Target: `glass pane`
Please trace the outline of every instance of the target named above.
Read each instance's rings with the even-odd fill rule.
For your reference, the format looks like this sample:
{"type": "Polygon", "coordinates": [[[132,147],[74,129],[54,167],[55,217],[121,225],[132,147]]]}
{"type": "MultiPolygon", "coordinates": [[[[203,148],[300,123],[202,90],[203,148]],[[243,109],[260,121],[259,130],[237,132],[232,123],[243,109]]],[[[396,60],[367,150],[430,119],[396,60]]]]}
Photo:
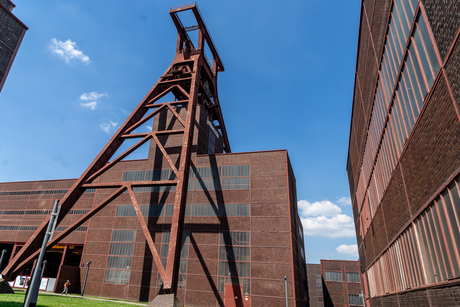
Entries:
{"type": "Polygon", "coordinates": [[[437,215],[437,211],[432,206],[429,210],[428,217],[432,234],[434,246],[435,246],[437,256],[442,278],[445,281],[447,277],[447,271],[449,271],[449,262],[447,256],[447,254],[442,236],[441,229],[440,229],[437,215]]]}
{"type": "MultiPolygon", "coordinates": [[[[399,71],[399,65],[401,61],[402,50],[401,43],[400,43],[398,35],[401,35],[401,33],[398,33],[396,27],[396,23],[398,23],[397,19],[393,18],[398,15],[392,14],[392,20],[390,25],[392,33],[392,41],[394,49],[393,48],[395,60],[397,60],[396,65],[396,70],[399,71]]],[[[393,10],[394,12],[395,8],[394,6],[393,10]]]]}
{"type": "MultiPolygon", "coordinates": [[[[396,0],[395,3],[399,17],[402,27],[401,32],[402,30],[402,40],[403,48],[405,48],[406,43],[408,34],[409,32],[409,28],[410,24],[406,16],[406,12],[403,10],[408,8],[404,7],[403,9],[403,6],[401,2],[401,0],[396,0]]],[[[403,0],[403,4],[405,5],[407,4],[407,0],[403,0]]],[[[411,14],[411,11],[409,10],[408,14],[411,14]]]]}
{"type": "Polygon", "coordinates": [[[429,85],[433,83],[434,80],[428,60],[427,54],[426,54],[423,42],[422,41],[419,29],[417,26],[415,31],[413,35],[415,43],[416,50],[419,56],[423,73],[429,85]]]}
{"type": "Polygon", "coordinates": [[[435,280],[438,281],[442,280],[441,272],[439,266],[438,261],[440,260],[441,256],[436,254],[436,252],[434,246],[433,238],[431,236],[429,223],[428,219],[428,215],[429,214],[425,213],[422,216],[423,226],[424,224],[425,238],[429,251],[431,255],[431,261],[434,268],[435,276],[435,280]]]}
{"type": "MultiPolygon", "coordinates": [[[[438,60],[436,56],[435,50],[428,32],[427,26],[424,21],[420,14],[417,21],[420,32],[425,45],[428,56],[431,66],[434,77],[436,77],[437,74],[439,70],[439,64],[438,60]]],[[[432,83],[429,82],[427,86],[431,87],[432,83]]]]}
{"type": "MultiPolygon", "coordinates": [[[[423,103],[424,98],[426,97],[427,91],[426,84],[424,79],[424,75],[422,75],[422,68],[419,60],[417,57],[415,50],[414,44],[412,44],[410,50],[409,48],[410,58],[414,66],[415,71],[417,79],[417,85],[416,90],[417,88],[416,94],[417,92],[420,96],[418,98],[420,103],[423,103]],[[417,91],[420,90],[421,94],[417,91]]],[[[420,108],[421,110],[421,105],[420,108]]]]}
{"type": "Polygon", "coordinates": [[[398,129],[399,127],[398,132],[400,136],[400,142],[401,152],[403,148],[404,147],[404,143],[406,139],[405,125],[407,125],[407,122],[405,123],[403,118],[401,114],[401,104],[402,100],[400,99],[401,97],[401,92],[399,91],[395,94],[397,94],[397,99],[394,106],[395,110],[395,114],[398,122],[399,122],[398,129]]]}
{"type": "Polygon", "coordinates": [[[413,252],[409,243],[408,240],[409,231],[405,231],[407,232],[402,236],[403,241],[403,245],[405,248],[406,255],[408,266],[408,271],[410,275],[411,279],[411,281],[410,286],[414,286],[418,285],[417,278],[415,261],[414,257],[413,252]]]}
{"type": "Polygon", "coordinates": [[[412,8],[412,15],[414,15],[417,7],[418,1],[419,0],[409,0],[410,4],[412,8]]]}
{"type": "Polygon", "coordinates": [[[416,59],[413,46],[409,49],[409,53],[406,59],[407,66],[413,91],[416,98],[416,101],[419,106],[419,109],[421,109],[423,105],[424,96],[425,94],[422,95],[421,89],[426,91],[423,80],[421,74],[419,64],[416,59]],[[417,71],[417,77],[416,79],[415,71],[417,71]],[[419,87],[422,86],[422,88],[419,87]]]}
{"type": "Polygon", "coordinates": [[[430,284],[436,281],[434,273],[433,266],[431,261],[431,257],[427,243],[425,233],[423,229],[423,225],[422,218],[419,218],[417,222],[417,232],[421,248],[421,253],[426,274],[427,279],[427,283],[430,284]]]}
{"type": "Polygon", "coordinates": [[[402,107],[403,112],[406,122],[408,131],[411,131],[414,124],[414,118],[409,104],[404,101],[404,99],[400,100],[405,103],[402,104],[402,107]]]}
{"type": "Polygon", "coordinates": [[[401,153],[404,145],[403,146],[404,142],[403,134],[402,132],[404,128],[404,124],[402,120],[401,119],[399,108],[400,101],[399,96],[400,96],[400,92],[396,92],[397,96],[396,95],[397,100],[395,102],[395,114],[394,112],[395,118],[395,122],[397,139],[398,157],[401,153]]]}
{"type": "Polygon", "coordinates": [[[451,260],[453,268],[453,275],[454,273],[456,277],[460,275],[460,271],[458,263],[456,259],[456,257],[454,247],[451,236],[450,229],[450,228],[446,219],[446,216],[445,212],[444,207],[440,198],[438,198],[435,202],[435,206],[439,212],[440,222],[444,230],[445,237],[446,239],[447,249],[449,253],[451,260]]]}
{"type": "MultiPolygon", "coordinates": [[[[381,82],[383,87],[384,93],[386,95],[386,99],[388,102],[391,98],[389,88],[388,73],[389,73],[386,66],[387,61],[386,54],[382,65],[382,72],[381,77],[382,75],[380,82],[381,82]]],[[[388,52],[385,53],[387,54],[388,52]]]]}
{"type": "Polygon", "coordinates": [[[414,232],[414,228],[408,228],[407,235],[408,235],[407,240],[408,245],[410,249],[415,270],[414,269],[415,276],[416,274],[417,285],[419,285],[424,284],[423,271],[423,265],[421,262],[420,254],[417,243],[416,242],[416,236],[414,232]]]}
{"type": "Polygon", "coordinates": [[[442,193],[443,198],[448,219],[450,223],[454,241],[458,251],[460,247],[460,235],[456,217],[455,214],[453,205],[454,204],[456,211],[460,206],[460,202],[458,198],[458,193],[456,190],[455,184],[451,184],[449,187],[449,192],[450,190],[453,200],[453,204],[452,202],[448,191],[447,190],[442,193]]]}
{"type": "MultiPolygon", "coordinates": [[[[414,92],[413,92],[409,77],[409,75],[405,66],[402,71],[403,75],[402,79],[401,77],[401,82],[403,86],[404,91],[403,93],[409,100],[412,106],[415,106],[415,110],[419,110],[418,105],[415,98],[414,92]]],[[[418,112],[417,115],[418,117],[418,112]]]]}
{"type": "Polygon", "coordinates": [[[392,29],[390,27],[389,35],[386,46],[386,53],[388,54],[387,65],[391,67],[390,68],[389,74],[390,73],[389,79],[391,83],[390,90],[392,90],[394,86],[394,79],[396,75],[398,65],[399,62],[396,56],[393,38],[394,37],[392,29]]]}

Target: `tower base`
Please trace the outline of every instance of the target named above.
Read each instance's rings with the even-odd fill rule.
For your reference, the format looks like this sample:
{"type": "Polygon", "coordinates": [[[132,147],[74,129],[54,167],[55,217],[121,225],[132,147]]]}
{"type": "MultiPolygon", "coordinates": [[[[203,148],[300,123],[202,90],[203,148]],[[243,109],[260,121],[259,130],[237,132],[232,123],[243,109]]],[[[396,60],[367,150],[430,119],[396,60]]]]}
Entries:
{"type": "Polygon", "coordinates": [[[149,307],[183,307],[183,304],[176,298],[174,294],[160,294],[162,295],[157,295],[154,300],[153,300],[146,306],[149,307]]]}
{"type": "Polygon", "coordinates": [[[3,279],[0,279],[0,294],[13,294],[15,293],[11,287],[10,286],[8,282],[3,279]]]}

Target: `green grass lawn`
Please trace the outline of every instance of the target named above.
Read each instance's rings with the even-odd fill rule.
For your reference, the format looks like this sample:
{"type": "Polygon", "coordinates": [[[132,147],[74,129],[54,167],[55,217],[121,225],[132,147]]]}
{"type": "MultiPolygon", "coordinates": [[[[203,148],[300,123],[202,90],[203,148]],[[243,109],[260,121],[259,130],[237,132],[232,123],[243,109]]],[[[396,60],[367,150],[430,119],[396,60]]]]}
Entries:
{"type": "MultiPolygon", "coordinates": [[[[115,301],[110,302],[102,301],[80,298],[80,297],[53,295],[40,292],[37,302],[37,307],[83,307],[87,306],[96,307],[127,306],[137,306],[135,305],[125,304],[121,302],[115,301]]],[[[16,294],[0,294],[0,307],[22,307],[25,297],[25,292],[16,291],[16,294]]]]}

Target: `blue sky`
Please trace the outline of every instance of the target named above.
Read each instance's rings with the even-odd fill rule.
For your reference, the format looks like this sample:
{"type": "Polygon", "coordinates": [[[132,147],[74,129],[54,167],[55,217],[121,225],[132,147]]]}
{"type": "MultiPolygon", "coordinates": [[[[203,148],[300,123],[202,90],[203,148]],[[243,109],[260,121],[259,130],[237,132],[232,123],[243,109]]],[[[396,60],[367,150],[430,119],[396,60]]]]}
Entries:
{"type": "MultiPolygon", "coordinates": [[[[231,146],[233,152],[287,149],[295,172],[300,213],[304,224],[307,262],[318,263],[321,258],[357,260],[346,166],[359,20],[360,1],[312,1],[308,0],[262,1],[199,1],[198,5],[227,70],[219,74],[218,87],[220,101],[231,146]]],[[[126,1],[48,1],[16,0],[13,13],[29,27],[0,96],[0,182],[78,178],[173,60],[177,33],[169,14],[169,7],[182,2],[165,0],[157,1],[138,0],[126,1]]]]}

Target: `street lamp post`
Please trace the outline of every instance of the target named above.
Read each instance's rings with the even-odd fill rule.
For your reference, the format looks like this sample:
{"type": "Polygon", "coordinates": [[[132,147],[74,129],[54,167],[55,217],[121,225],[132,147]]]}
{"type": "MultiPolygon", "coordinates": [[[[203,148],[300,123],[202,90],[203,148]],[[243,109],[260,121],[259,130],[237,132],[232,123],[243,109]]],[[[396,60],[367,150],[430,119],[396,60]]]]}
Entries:
{"type": "Polygon", "coordinates": [[[86,284],[89,268],[89,267],[91,263],[91,261],[88,261],[86,264],[86,270],[83,284],[81,294],[82,297],[84,294],[84,292],[86,284]]]}

